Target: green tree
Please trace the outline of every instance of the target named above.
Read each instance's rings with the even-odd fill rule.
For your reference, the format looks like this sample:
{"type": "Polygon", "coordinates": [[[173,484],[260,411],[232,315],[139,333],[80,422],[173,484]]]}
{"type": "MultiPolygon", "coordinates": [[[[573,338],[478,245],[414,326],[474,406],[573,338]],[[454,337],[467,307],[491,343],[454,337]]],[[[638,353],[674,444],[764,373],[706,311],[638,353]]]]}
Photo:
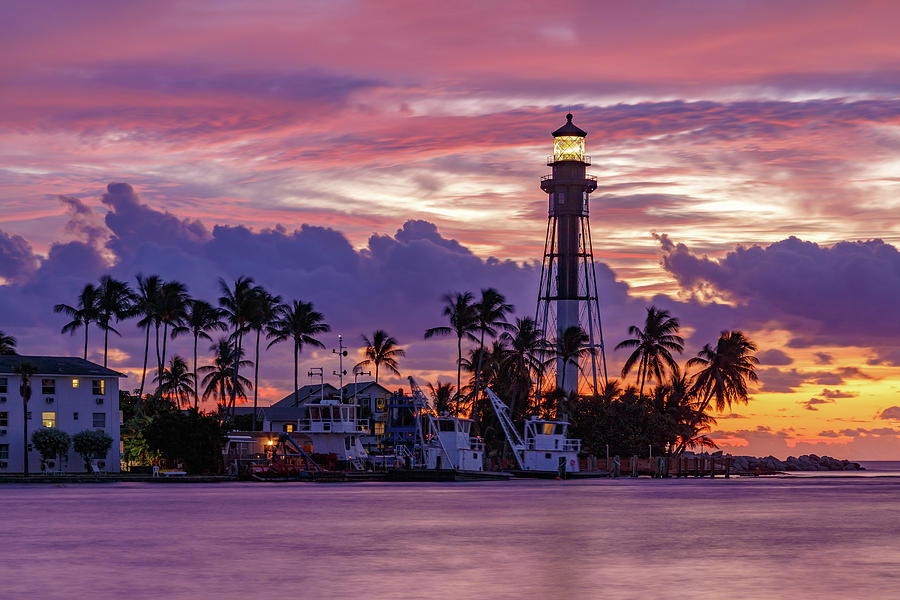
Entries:
{"type": "Polygon", "coordinates": [[[121,334],[111,325],[113,321],[117,322],[131,315],[132,307],[135,298],[134,294],[126,283],[114,279],[108,275],[100,277],[96,304],[98,316],[97,320],[100,327],[104,332],[104,357],[103,366],[106,367],[108,363],[108,335],[110,331],[117,335],[121,334]]]}
{"type": "Polygon", "coordinates": [[[23,404],[23,410],[22,414],[23,422],[23,459],[24,475],[29,475],[28,454],[28,404],[31,398],[32,394],[31,378],[37,373],[37,367],[33,364],[27,361],[23,361],[14,367],[14,373],[20,376],[20,384],[19,391],[23,404]]]}
{"type": "Polygon", "coordinates": [[[436,385],[431,383],[428,384],[429,392],[435,411],[440,415],[449,414],[453,408],[454,386],[449,382],[443,383],[438,381],[436,385]]]}
{"type": "Polygon", "coordinates": [[[108,452],[112,445],[113,441],[112,437],[103,431],[93,430],[85,430],[75,434],[72,438],[73,448],[82,458],[84,462],[86,471],[91,473],[91,459],[100,459],[105,460],[108,452]]]}
{"type": "MultiPolygon", "coordinates": [[[[136,277],[138,284],[138,289],[133,306],[133,314],[142,316],[138,323],[139,327],[145,329],[145,343],[141,381],[138,396],[142,398],[145,385],[149,349],[150,327],[157,323],[157,315],[162,284],[161,278],[156,275],[145,277],[139,273],[136,277]]],[[[157,340],[158,338],[158,325],[157,327],[157,340]]]]}
{"type": "Polygon", "coordinates": [[[172,327],[172,336],[175,337],[175,329],[182,325],[188,300],[187,288],[183,283],[175,281],[169,281],[162,284],[157,300],[155,316],[158,367],[157,372],[157,379],[164,369],[167,355],[167,342],[169,335],[169,328],[172,327]],[[159,345],[159,328],[162,324],[162,346],[159,345]]]}
{"type": "Polygon", "coordinates": [[[545,367],[556,361],[561,362],[562,376],[560,380],[559,389],[565,391],[566,387],[566,374],[568,365],[574,365],[579,372],[581,371],[580,361],[583,357],[592,355],[594,349],[587,345],[589,341],[589,337],[580,326],[570,326],[559,335],[555,345],[551,349],[551,357],[544,361],[545,367]]]}
{"type": "Polygon", "coordinates": [[[0,355],[17,355],[16,349],[17,341],[13,336],[5,334],[1,329],[0,332],[0,355]]]}
{"type": "Polygon", "coordinates": [[[299,398],[298,369],[299,357],[304,345],[310,345],[323,348],[324,344],[316,339],[316,336],[330,331],[330,326],[323,322],[324,316],[313,308],[312,303],[295,300],[292,304],[283,305],[279,308],[277,317],[267,328],[267,336],[270,341],[267,347],[270,348],[277,343],[290,340],[293,348],[294,384],[295,403],[299,398]]]}
{"type": "Polygon", "coordinates": [[[64,325],[61,332],[74,334],[79,327],[84,327],[84,350],[83,357],[86,361],[88,346],[88,333],[90,324],[99,320],[99,310],[97,305],[98,295],[98,289],[92,284],[87,284],[79,295],[77,304],[73,306],[66,304],[58,304],[54,306],[54,313],[64,313],[72,319],[64,325]]]}
{"type": "Polygon", "coordinates": [[[190,400],[193,393],[193,376],[189,369],[185,360],[177,355],[172,357],[171,361],[161,374],[154,379],[158,386],[159,393],[174,403],[179,410],[183,404],[190,407],[190,400]]]}
{"type": "Polygon", "coordinates": [[[667,368],[673,373],[677,373],[678,366],[671,352],[683,352],[684,340],[678,334],[680,326],[678,319],[671,316],[668,311],[658,309],[654,306],[647,307],[647,313],[643,330],[635,325],[630,326],[628,332],[635,337],[624,340],[617,345],[615,349],[635,348],[623,365],[622,376],[626,376],[637,362],[639,362],[638,376],[639,394],[643,394],[644,386],[649,375],[655,376],[658,383],[662,382],[667,368]]]}
{"type": "Polygon", "coordinates": [[[398,343],[396,339],[389,335],[383,330],[376,330],[370,340],[365,334],[361,336],[366,346],[364,352],[365,359],[356,366],[363,366],[374,365],[375,369],[375,381],[377,384],[379,377],[379,369],[382,364],[390,371],[396,375],[400,374],[398,367],[398,358],[405,357],[405,350],[397,348],[398,343]]]}
{"type": "Polygon", "coordinates": [[[461,389],[461,375],[463,363],[462,340],[466,338],[478,342],[474,334],[478,330],[477,313],[473,301],[473,296],[469,291],[464,293],[446,294],[443,297],[444,304],[443,315],[448,318],[450,326],[440,326],[427,329],[424,335],[425,339],[438,336],[456,335],[458,355],[457,366],[457,392],[455,414],[460,415],[461,389]]]}
{"type": "Polygon", "coordinates": [[[500,339],[505,343],[507,350],[503,360],[504,371],[509,384],[506,391],[510,401],[510,415],[515,416],[524,409],[532,390],[532,381],[540,379],[544,368],[541,359],[542,354],[548,350],[548,344],[532,317],[516,318],[515,323],[501,335],[500,339]]]}
{"type": "Polygon", "coordinates": [[[184,413],[180,411],[168,411],[158,414],[145,429],[143,434],[151,451],[158,452],[160,456],[174,464],[182,464],[188,473],[210,473],[219,471],[225,437],[223,428],[214,415],[206,414],[191,409],[184,413]]]}
{"type": "Polygon", "coordinates": [[[222,316],[220,311],[207,302],[200,300],[193,299],[188,301],[185,314],[182,323],[173,329],[173,335],[191,334],[193,338],[193,384],[194,408],[198,409],[199,396],[198,363],[198,343],[200,338],[213,341],[207,332],[218,330],[224,331],[228,328],[222,320],[222,316]]]}
{"type": "Polygon", "coordinates": [[[37,449],[41,456],[41,469],[45,471],[47,461],[53,459],[60,460],[60,457],[66,454],[71,444],[70,436],[65,432],[56,428],[41,428],[32,433],[32,443],[35,449],[37,449]]]}

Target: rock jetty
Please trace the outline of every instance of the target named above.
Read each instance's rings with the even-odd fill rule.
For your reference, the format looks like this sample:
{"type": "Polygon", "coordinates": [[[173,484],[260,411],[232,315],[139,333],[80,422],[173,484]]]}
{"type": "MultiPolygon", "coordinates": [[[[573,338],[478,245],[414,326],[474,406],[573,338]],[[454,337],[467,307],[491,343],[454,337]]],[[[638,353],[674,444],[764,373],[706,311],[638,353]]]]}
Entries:
{"type": "Polygon", "coordinates": [[[772,456],[762,458],[747,456],[733,456],[733,470],[740,472],[744,471],[766,473],[797,471],[855,471],[866,470],[858,463],[845,460],[840,460],[827,456],[820,456],[813,454],[808,454],[797,457],[791,456],[782,461],[772,456]]]}

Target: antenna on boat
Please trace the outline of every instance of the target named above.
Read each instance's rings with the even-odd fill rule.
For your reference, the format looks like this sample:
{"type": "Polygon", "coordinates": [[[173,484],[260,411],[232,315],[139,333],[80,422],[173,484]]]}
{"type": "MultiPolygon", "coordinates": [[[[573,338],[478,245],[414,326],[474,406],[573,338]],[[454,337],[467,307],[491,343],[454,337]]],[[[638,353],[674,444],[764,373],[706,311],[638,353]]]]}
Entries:
{"type": "Polygon", "coordinates": [[[333,371],[333,374],[339,376],[340,385],[339,394],[340,402],[343,403],[343,376],[347,374],[343,367],[343,358],[347,356],[348,352],[343,345],[341,333],[338,335],[339,345],[338,349],[333,349],[333,354],[338,354],[339,358],[339,371],[333,371]]]}

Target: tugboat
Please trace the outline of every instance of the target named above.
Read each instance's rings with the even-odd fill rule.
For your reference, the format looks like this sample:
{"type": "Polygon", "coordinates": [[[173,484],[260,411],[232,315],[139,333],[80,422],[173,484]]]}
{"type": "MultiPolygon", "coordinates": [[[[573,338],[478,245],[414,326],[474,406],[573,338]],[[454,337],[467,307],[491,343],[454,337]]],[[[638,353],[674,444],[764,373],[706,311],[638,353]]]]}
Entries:
{"type": "Polygon", "coordinates": [[[520,437],[513,424],[508,407],[490,388],[485,390],[511,447],[519,469],[515,475],[537,477],[558,476],[564,478],[566,474],[577,473],[579,469],[578,455],[581,449],[581,441],[567,437],[568,422],[540,419],[532,417],[526,420],[524,430],[524,440],[520,437]]]}
{"type": "Polygon", "coordinates": [[[357,406],[341,402],[336,399],[324,399],[317,403],[307,405],[307,418],[299,420],[298,431],[311,438],[316,455],[335,454],[339,463],[356,470],[364,470],[369,457],[362,445],[360,437],[368,434],[368,428],[365,422],[357,419],[357,406]]]}
{"type": "Polygon", "coordinates": [[[427,432],[425,436],[424,456],[425,468],[438,470],[445,469],[454,469],[460,471],[470,471],[479,472],[483,471],[484,449],[484,441],[479,437],[471,437],[472,420],[450,416],[436,416],[427,414],[427,432]]]}

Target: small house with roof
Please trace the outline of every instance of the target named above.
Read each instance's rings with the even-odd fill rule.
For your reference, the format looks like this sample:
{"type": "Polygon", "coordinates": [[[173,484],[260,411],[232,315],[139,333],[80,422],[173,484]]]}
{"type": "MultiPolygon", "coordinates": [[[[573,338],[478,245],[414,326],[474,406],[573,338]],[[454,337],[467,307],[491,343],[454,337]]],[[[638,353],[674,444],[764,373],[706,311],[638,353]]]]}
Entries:
{"type": "MultiPolygon", "coordinates": [[[[27,442],[29,473],[41,472],[40,454],[30,444],[32,433],[43,427],[53,427],[72,435],[85,430],[100,430],[112,437],[113,443],[106,457],[95,461],[94,465],[99,471],[120,472],[120,436],[119,379],[125,375],[92,362],[73,357],[0,355],[0,473],[23,473],[25,464],[24,455],[27,442]],[[26,407],[20,391],[24,369],[30,370],[31,397],[26,407]]],[[[46,465],[47,469],[57,472],[84,472],[84,463],[72,448],[60,461],[51,461],[46,465]]]]}

